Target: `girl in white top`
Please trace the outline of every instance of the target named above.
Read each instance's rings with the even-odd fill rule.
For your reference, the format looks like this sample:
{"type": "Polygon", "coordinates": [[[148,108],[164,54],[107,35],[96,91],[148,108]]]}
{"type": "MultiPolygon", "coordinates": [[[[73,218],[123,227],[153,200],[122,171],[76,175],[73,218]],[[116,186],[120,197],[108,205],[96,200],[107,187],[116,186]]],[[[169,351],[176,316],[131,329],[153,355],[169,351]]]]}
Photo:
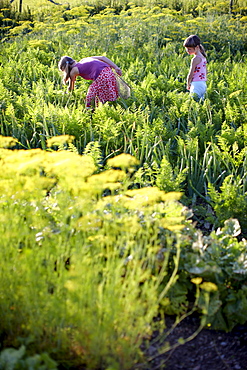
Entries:
{"type": "Polygon", "coordinates": [[[207,64],[205,51],[201,43],[200,38],[196,35],[190,35],[184,42],[183,46],[185,47],[188,54],[195,56],[192,58],[189,72],[187,76],[187,88],[190,92],[190,93],[196,100],[200,99],[204,99],[205,94],[207,86],[206,85],[207,75],[206,64],[207,64]]]}

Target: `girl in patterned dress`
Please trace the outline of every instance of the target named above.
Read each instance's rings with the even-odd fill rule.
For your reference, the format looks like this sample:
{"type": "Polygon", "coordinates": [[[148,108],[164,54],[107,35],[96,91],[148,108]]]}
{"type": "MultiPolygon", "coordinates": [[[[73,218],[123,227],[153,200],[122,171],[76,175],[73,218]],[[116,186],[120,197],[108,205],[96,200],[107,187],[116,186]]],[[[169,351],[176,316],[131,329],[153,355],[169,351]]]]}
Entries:
{"type": "Polygon", "coordinates": [[[196,35],[190,35],[184,42],[183,46],[185,47],[188,54],[195,56],[192,58],[189,72],[187,76],[187,88],[190,92],[190,93],[196,100],[201,99],[203,100],[205,95],[207,86],[206,87],[207,74],[206,63],[207,65],[206,54],[204,48],[201,44],[200,38],[196,35]]]}
{"type": "Polygon", "coordinates": [[[68,92],[74,89],[76,78],[78,75],[87,80],[93,80],[93,81],[88,90],[86,97],[86,108],[90,108],[93,102],[97,106],[99,102],[115,101],[119,97],[116,78],[112,69],[113,67],[117,73],[117,74],[122,75],[121,69],[109,59],[104,56],[93,56],[84,58],[78,62],[68,56],[63,56],[60,60],[58,64],[59,69],[64,72],[63,83],[65,84],[69,82],[68,92]]]}

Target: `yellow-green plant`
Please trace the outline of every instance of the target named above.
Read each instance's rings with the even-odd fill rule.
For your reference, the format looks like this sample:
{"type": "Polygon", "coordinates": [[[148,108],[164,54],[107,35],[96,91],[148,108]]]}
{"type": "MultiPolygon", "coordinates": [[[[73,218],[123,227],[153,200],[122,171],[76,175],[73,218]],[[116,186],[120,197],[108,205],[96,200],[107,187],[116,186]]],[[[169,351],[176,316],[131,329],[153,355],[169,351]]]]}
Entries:
{"type": "MultiPolygon", "coordinates": [[[[155,324],[154,320],[159,310],[159,303],[176,280],[176,266],[167,286],[162,285],[166,272],[170,249],[178,238],[178,231],[184,227],[185,217],[182,212],[182,205],[178,202],[181,193],[166,193],[153,186],[137,190],[128,190],[132,173],[138,162],[133,156],[123,154],[108,161],[108,169],[97,174],[93,157],[88,154],[81,156],[70,150],[61,150],[61,146],[72,138],[64,136],[48,141],[47,146],[60,146],[60,150],[56,151],[0,149],[0,176],[1,258],[2,262],[0,296],[1,313],[0,328],[5,347],[10,344],[17,346],[24,342],[29,351],[47,352],[60,363],[84,364],[89,368],[112,366],[116,369],[131,369],[136,362],[145,361],[139,346],[151,337],[155,324]],[[161,252],[161,237],[166,239],[166,252],[161,252]],[[163,256],[165,263],[161,264],[159,253],[163,256]],[[104,196],[106,190],[109,195],[104,196]]],[[[8,146],[7,139],[2,138],[2,146],[8,146]]],[[[159,330],[164,330],[164,321],[159,330]]],[[[9,144],[14,145],[11,138],[9,144]]]]}

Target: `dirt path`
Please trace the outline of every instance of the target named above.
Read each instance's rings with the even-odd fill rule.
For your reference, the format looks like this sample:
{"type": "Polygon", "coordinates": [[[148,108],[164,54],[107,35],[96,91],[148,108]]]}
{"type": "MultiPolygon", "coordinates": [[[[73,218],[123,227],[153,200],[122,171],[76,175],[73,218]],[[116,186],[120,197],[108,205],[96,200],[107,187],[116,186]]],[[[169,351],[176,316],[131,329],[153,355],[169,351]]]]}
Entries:
{"type": "MultiPolygon", "coordinates": [[[[157,358],[150,363],[149,370],[158,370],[162,369],[171,370],[247,370],[247,322],[246,325],[240,325],[235,327],[233,331],[229,333],[218,331],[205,329],[200,332],[196,338],[172,351],[164,355],[157,358]]],[[[167,339],[172,345],[181,337],[185,338],[191,335],[199,326],[199,320],[194,317],[189,317],[182,322],[169,336],[167,339]]],[[[157,347],[154,346],[149,349],[151,355],[157,355],[157,347]]],[[[168,317],[167,322],[168,327],[172,325],[173,320],[168,317]]]]}

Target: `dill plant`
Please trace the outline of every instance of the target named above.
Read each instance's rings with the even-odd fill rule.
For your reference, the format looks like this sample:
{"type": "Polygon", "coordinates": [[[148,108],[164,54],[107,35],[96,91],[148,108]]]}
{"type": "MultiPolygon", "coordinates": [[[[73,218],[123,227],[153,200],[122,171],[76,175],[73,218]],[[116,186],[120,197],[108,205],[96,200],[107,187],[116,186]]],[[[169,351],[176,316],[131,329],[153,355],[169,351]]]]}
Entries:
{"type": "MultiPolygon", "coordinates": [[[[39,149],[27,151],[12,151],[1,149],[1,164],[5,169],[1,177],[1,232],[3,236],[1,253],[4,263],[1,273],[1,330],[5,345],[12,342],[16,347],[23,342],[31,353],[33,348],[39,353],[45,351],[62,364],[85,364],[89,368],[113,366],[120,369],[129,369],[138,361],[145,361],[139,346],[151,336],[155,324],[153,320],[158,313],[159,298],[162,293],[161,287],[165,266],[159,271],[160,227],[165,230],[171,230],[174,236],[167,240],[167,253],[176,236],[176,231],[183,227],[182,206],[177,203],[180,193],[166,194],[157,188],[150,188],[138,190],[128,190],[124,184],[130,180],[127,171],[110,169],[95,175],[94,159],[88,154],[81,156],[71,151],[46,152],[39,149]],[[110,189],[112,194],[102,198],[104,189],[110,189]],[[6,222],[10,216],[12,220],[11,224],[6,222]],[[12,179],[13,171],[17,175],[12,179]]],[[[124,155],[109,160],[109,166],[116,166],[129,171],[138,163],[133,157],[124,155]]],[[[48,142],[48,146],[63,144],[67,137],[58,137],[48,142]]],[[[169,284],[175,283],[176,270],[169,284]]]]}

